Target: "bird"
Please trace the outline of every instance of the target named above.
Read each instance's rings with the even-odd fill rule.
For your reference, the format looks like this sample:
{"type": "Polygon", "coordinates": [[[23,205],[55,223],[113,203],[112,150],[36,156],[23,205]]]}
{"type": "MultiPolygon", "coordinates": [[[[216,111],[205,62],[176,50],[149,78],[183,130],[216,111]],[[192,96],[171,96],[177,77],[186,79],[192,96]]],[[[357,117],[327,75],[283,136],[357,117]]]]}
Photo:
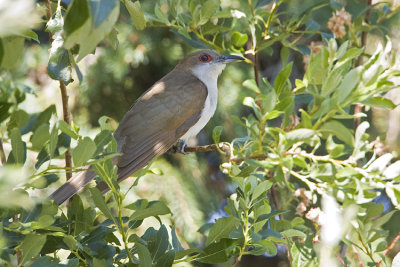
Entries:
{"type": "MultiPolygon", "coordinates": [[[[179,62],[177,66],[153,85],[138,98],[123,117],[114,133],[114,137],[117,143],[117,150],[120,154],[114,161],[118,168],[118,183],[125,179],[148,164],[153,158],[162,155],[178,142],[182,142],[181,150],[183,151],[187,141],[198,134],[212,117],[216,110],[218,94],[217,80],[227,63],[245,60],[242,56],[234,55],[222,55],[212,50],[200,50],[192,53],[179,62]]],[[[74,195],[95,178],[96,174],[91,167],[87,166],[85,170],[76,174],[48,197],[60,205],[74,195]]],[[[108,186],[103,182],[97,186],[102,193],[109,190],[108,186]]]]}

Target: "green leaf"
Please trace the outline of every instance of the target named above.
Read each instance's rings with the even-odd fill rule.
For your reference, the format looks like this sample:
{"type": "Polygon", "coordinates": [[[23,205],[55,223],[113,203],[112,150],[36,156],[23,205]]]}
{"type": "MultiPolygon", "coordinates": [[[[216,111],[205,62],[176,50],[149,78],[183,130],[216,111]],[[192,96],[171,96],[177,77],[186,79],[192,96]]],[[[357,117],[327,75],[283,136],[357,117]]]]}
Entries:
{"type": "Polygon", "coordinates": [[[302,141],[310,140],[308,139],[312,138],[315,134],[316,136],[316,132],[310,129],[302,128],[300,129],[292,130],[286,134],[286,140],[291,144],[302,141]]]}
{"type": "Polygon", "coordinates": [[[288,81],[289,78],[292,70],[293,62],[291,62],[285,66],[280,72],[277,76],[274,83],[274,86],[276,94],[279,96],[282,90],[288,81]]]}
{"type": "Polygon", "coordinates": [[[260,90],[257,85],[254,79],[247,79],[249,80],[245,80],[242,85],[246,88],[257,93],[260,93],[260,90]]]}
{"type": "Polygon", "coordinates": [[[220,1],[218,0],[208,0],[201,4],[200,20],[198,23],[198,25],[202,25],[206,23],[216,12],[218,9],[220,5],[220,1]]]}
{"type": "Polygon", "coordinates": [[[323,84],[321,90],[321,96],[323,97],[327,97],[327,95],[331,93],[340,83],[342,80],[343,75],[344,77],[344,73],[346,73],[350,67],[350,62],[347,63],[343,65],[337,66],[335,66],[335,67],[332,71],[328,73],[328,78],[327,76],[325,80],[324,78],[323,84]]]}
{"type": "Polygon", "coordinates": [[[32,148],[32,150],[41,150],[44,144],[50,139],[49,126],[48,124],[42,124],[42,125],[38,127],[34,133],[31,138],[32,148]]]}
{"type": "Polygon", "coordinates": [[[89,18],[89,8],[88,4],[86,0],[73,0],[69,5],[65,17],[64,29],[66,36],[70,36],[72,34],[84,25],[84,24],[89,18]]]}
{"type": "MultiPolygon", "coordinates": [[[[23,134],[24,134],[23,128],[25,128],[24,126],[27,124],[29,124],[30,118],[29,118],[29,114],[23,110],[17,110],[13,112],[12,113],[9,121],[7,124],[7,130],[10,131],[14,128],[19,128],[22,135],[23,134]]],[[[34,116],[34,114],[31,118],[31,120],[34,116]]]]}
{"type": "Polygon", "coordinates": [[[332,136],[330,135],[327,140],[326,143],[326,148],[329,154],[332,158],[336,158],[341,156],[342,154],[343,156],[343,150],[344,152],[345,146],[342,144],[336,144],[333,140],[332,136]]]}
{"type": "Polygon", "coordinates": [[[58,126],[60,130],[72,138],[76,140],[77,140],[79,136],[77,135],[79,134],[75,133],[71,126],[64,121],[63,120],[59,120],[58,122],[58,126]]]}
{"type": "Polygon", "coordinates": [[[79,45],[79,55],[76,61],[79,61],[88,54],[93,52],[98,44],[109,35],[114,26],[119,14],[119,1],[115,0],[107,0],[91,1],[87,2],[87,0],[74,0],[69,6],[67,13],[65,16],[65,24],[64,28],[66,35],[64,47],[69,50],[76,45],[79,45]]]}
{"type": "Polygon", "coordinates": [[[282,236],[286,238],[295,237],[299,237],[305,239],[307,235],[302,232],[298,230],[294,229],[289,229],[287,230],[286,230],[282,232],[281,231],[282,236]]]}
{"type": "Polygon", "coordinates": [[[268,253],[271,256],[273,256],[277,254],[277,250],[276,246],[272,241],[266,239],[262,240],[261,240],[253,244],[255,249],[249,252],[253,255],[260,256],[266,254],[264,253],[268,253]]]}
{"type": "Polygon", "coordinates": [[[390,99],[380,96],[376,96],[378,97],[375,97],[368,99],[365,101],[363,103],[370,106],[375,107],[387,109],[393,109],[397,107],[390,99]]]}
{"type": "Polygon", "coordinates": [[[96,146],[93,140],[88,137],[83,138],[85,139],[80,140],[77,146],[72,150],[72,154],[73,160],[75,166],[80,166],[85,164],[93,155],[96,150],[96,146]]]}
{"type": "Polygon", "coordinates": [[[26,159],[26,146],[25,142],[22,141],[22,139],[19,128],[15,128],[11,130],[10,135],[12,151],[11,151],[10,155],[12,155],[13,161],[13,163],[20,164],[24,164],[24,163],[26,159]]]}
{"type": "Polygon", "coordinates": [[[168,232],[165,226],[166,225],[161,225],[161,226],[158,231],[151,227],[147,229],[145,233],[141,238],[147,242],[147,247],[149,251],[154,262],[160,259],[164,254],[170,246],[168,232]]]}
{"type": "Polygon", "coordinates": [[[307,112],[302,109],[300,109],[301,115],[301,124],[300,124],[302,128],[306,128],[308,129],[312,128],[312,124],[311,117],[307,112]]]}
{"type": "MultiPolygon", "coordinates": [[[[43,111],[39,113],[39,114],[34,120],[33,124],[32,131],[34,131],[43,124],[47,123],[48,125],[50,120],[50,119],[53,114],[56,114],[56,106],[53,104],[48,107],[43,111]]],[[[24,131],[27,132],[30,130],[28,126],[28,128],[28,129],[24,131]]]]}
{"type": "Polygon", "coordinates": [[[319,130],[322,132],[326,132],[334,135],[339,139],[351,146],[354,146],[354,137],[352,131],[344,126],[343,124],[338,121],[331,120],[321,126],[319,130]]]}
{"type": "Polygon", "coordinates": [[[179,240],[176,234],[175,228],[174,225],[171,229],[172,245],[175,251],[183,251],[184,249],[179,241],[179,240]]]}
{"type": "Polygon", "coordinates": [[[0,39],[0,68],[10,69],[14,68],[18,64],[23,52],[25,38],[21,37],[8,37],[0,39]]]}
{"type": "Polygon", "coordinates": [[[156,262],[155,267],[169,267],[173,265],[174,260],[175,256],[175,251],[173,250],[171,250],[165,253],[165,254],[158,258],[157,263],[156,262]]]}
{"type": "Polygon", "coordinates": [[[214,141],[217,145],[220,141],[220,137],[223,130],[223,126],[217,126],[215,127],[214,127],[212,135],[214,141]]]}
{"type": "Polygon", "coordinates": [[[175,254],[175,260],[180,259],[188,255],[196,253],[201,253],[202,251],[201,249],[197,248],[189,248],[189,249],[181,251],[177,251],[175,254]]]}
{"type": "Polygon", "coordinates": [[[239,32],[234,32],[232,35],[231,40],[232,44],[237,48],[241,48],[242,47],[247,43],[248,39],[248,38],[247,34],[243,34],[239,32]]]}
{"type": "Polygon", "coordinates": [[[39,44],[40,44],[40,42],[38,38],[38,35],[32,30],[26,30],[26,31],[19,33],[18,36],[21,36],[26,38],[31,39],[35,41],[39,44]]]}
{"type": "Polygon", "coordinates": [[[163,215],[167,214],[171,212],[169,208],[167,207],[165,203],[159,201],[150,202],[148,207],[140,210],[138,210],[135,212],[130,216],[130,220],[142,220],[148,217],[154,216],[163,215]]]}
{"type": "Polygon", "coordinates": [[[223,238],[228,238],[231,232],[233,232],[236,227],[238,226],[239,222],[236,218],[232,217],[223,217],[219,219],[218,219],[214,225],[212,227],[207,238],[206,245],[210,245],[210,244],[223,238]]]}
{"type": "Polygon", "coordinates": [[[246,97],[245,97],[243,101],[243,105],[247,106],[252,108],[257,117],[257,118],[261,118],[262,116],[260,109],[260,108],[256,103],[254,99],[254,98],[248,96],[246,97]]]}
{"type": "Polygon", "coordinates": [[[62,33],[62,28],[64,23],[60,8],[58,8],[56,12],[54,17],[49,21],[47,26],[48,30],[52,31],[53,35],[53,40],[51,44],[48,66],[47,67],[47,71],[49,75],[52,79],[62,81],[65,85],[69,84],[72,80],[72,70],[70,62],[69,57],[68,51],[63,47],[64,43],[64,39],[62,33]]]}
{"type": "Polygon", "coordinates": [[[57,147],[58,137],[58,128],[54,125],[51,131],[50,135],[49,150],[49,154],[50,158],[54,158],[55,152],[57,147]]]}
{"type": "Polygon", "coordinates": [[[116,224],[118,224],[115,218],[112,214],[105,201],[100,191],[95,187],[91,188],[89,188],[93,200],[97,208],[99,208],[105,216],[111,220],[116,224]]]}
{"type": "Polygon", "coordinates": [[[230,253],[228,249],[229,247],[234,245],[236,242],[236,240],[230,239],[223,239],[217,243],[213,243],[206,247],[201,255],[195,259],[196,261],[204,263],[220,263],[225,262],[229,259],[230,253]]]}
{"type": "Polygon", "coordinates": [[[349,71],[343,78],[341,83],[336,90],[337,102],[338,104],[342,104],[346,99],[352,92],[360,80],[362,69],[362,67],[360,66],[349,71]]]}
{"type": "Polygon", "coordinates": [[[22,255],[20,263],[22,265],[24,264],[32,258],[38,255],[46,241],[46,235],[43,235],[29,234],[23,239],[21,247],[22,255]]]}
{"type": "Polygon", "coordinates": [[[55,182],[59,179],[57,175],[53,174],[49,174],[47,175],[41,176],[31,182],[30,182],[29,186],[30,186],[37,189],[43,189],[47,187],[51,184],[55,182]]]}
{"type": "Polygon", "coordinates": [[[140,262],[139,265],[141,267],[153,267],[151,255],[147,247],[139,243],[136,243],[137,250],[140,262]]]}
{"type": "Polygon", "coordinates": [[[257,185],[253,192],[252,199],[253,197],[253,200],[257,199],[259,196],[266,192],[271,188],[273,183],[271,181],[265,180],[257,185]]]}
{"type": "Polygon", "coordinates": [[[63,237],[63,241],[67,246],[70,250],[76,250],[77,246],[77,241],[74,237],[70,235],[67,235],[63,237]]]}
{"type": "Polygon", "coordinates": [[[143,30],[146,26],[146,20],[145,16],[143,12],[139,1],[133,2],[130,0],[125,0],[124,3],[132,19],[137,30],[143,30]]]}
{"type": "Polygon", "coordinates": [[[95,154],[97,154],[103,151],[105,146],[112,140],[112,132],[109,130],[103,130],[98,134],[97,134],[94,140],[95,143],[97,147],[95,154]]]}

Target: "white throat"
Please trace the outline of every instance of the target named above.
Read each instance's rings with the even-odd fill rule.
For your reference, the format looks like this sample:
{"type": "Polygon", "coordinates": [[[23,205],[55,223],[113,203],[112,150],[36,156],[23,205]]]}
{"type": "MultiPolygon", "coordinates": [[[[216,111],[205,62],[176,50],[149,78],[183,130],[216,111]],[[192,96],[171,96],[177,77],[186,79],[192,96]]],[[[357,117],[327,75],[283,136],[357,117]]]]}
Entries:
{"type": "Polygon", "coordinates": [[[217,82],[218,78],[222,71],[225,67],[225,64],[215,63],[210,63],[206,64],[202,64],[197,66],[192,69],[192,73],[200,80],[204,83],[207,88],[208,93],[205,102],[204,106],[201,112],[200,118],[197,123],[190,128],[181,138],[183,140],[187,142],[190,138],[196,136],[204,127],[208,122],[214,114],[216,109],[218,98],[218,91],[217,82]]]}

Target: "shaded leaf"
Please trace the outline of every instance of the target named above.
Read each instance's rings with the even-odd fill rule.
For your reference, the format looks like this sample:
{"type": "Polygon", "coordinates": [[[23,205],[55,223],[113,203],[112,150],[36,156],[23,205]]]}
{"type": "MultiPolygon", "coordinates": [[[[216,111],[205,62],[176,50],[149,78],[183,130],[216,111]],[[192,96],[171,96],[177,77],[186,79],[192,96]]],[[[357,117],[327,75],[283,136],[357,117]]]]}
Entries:
{"type": "Polygon", "coordinates": [[[138,1],[133,2],[130,0],[125,0],[124,3],[132,19],[137,30],[143,30],[146,26],[146,19],[144,14],[141,8],[140,2],[138,1]]]}
{"type": "Polygon", "coordinates": [[[170,213],[170,211],[168,207],[167,207],[165,203],[159,201],[150,202],[148,207],[140,210],[135,211],[130,217],[130,220],[142,220],[148,217],[162,215],[170,213]]]}
{"type": "Polygon", "coordinates": [[[80,166],[86,163],[93,155],[96,150],[96,146],[93,140],[88,137],[83,138],[85,139],[80,140],[77,146],[72,150],[72,154],[73,160],[75,166],[80,166]]]}
{"type": "Polygon", "coordinates": [[[114,221],[115,224],[117,224],[117,222],[110,210],[107,206],[103,197],[100,191],[95,187],[89,189],[92,196],[92,198],[97,207],[100,209],[105,216],[113,221],[114,221]]]}
{"type": "Polygon", "coordinates": [[[24,164],[24,163],[26,159],[26,146],[25,142],[22,141],[22,139],[19,128],[15,128],[11,130],[10,134],[11,144],[12,150],[9,157],[8,162],[10,162],[18,164],[24,164]],[[10,157],[12,154],[12,161],[10,161],[10,157]]]}
{"type": "Polygon", "coordinates": [[[24,239],[21,246],[22,256],[20,263],[21,265],[24,264],[32,258],[38,255],[39,253],[46,241],[46,235],[45,235],[28,234],[24,239]]]}
{"type": "Polygon", "coordinates": [[[239,222],[236,218],[232,217],[223,217],[219,219],[218,219],[215,224],[211,228],[207,238],[206,245],[210,245],[210,244],[223,238],[225,238],[229,237],[230,233],[238,226],[239,222]]]}

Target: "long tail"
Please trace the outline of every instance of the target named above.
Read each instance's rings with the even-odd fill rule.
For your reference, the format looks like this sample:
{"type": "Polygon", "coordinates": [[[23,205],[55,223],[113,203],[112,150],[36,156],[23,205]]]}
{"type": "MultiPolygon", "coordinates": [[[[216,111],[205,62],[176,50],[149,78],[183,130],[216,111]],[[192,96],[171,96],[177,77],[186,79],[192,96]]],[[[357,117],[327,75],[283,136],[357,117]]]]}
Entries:
{"type": "Polygon", "coordinates": [[[49,198],[55,201],[60,205],[67,200],[77,193],[79,191],[93,179],[97,176],[96,175],[94,171],[93,171],[89,168],[88,170],[80,172],[75,175],[70,179],[63,185],[50,195],[49,198]]]}

